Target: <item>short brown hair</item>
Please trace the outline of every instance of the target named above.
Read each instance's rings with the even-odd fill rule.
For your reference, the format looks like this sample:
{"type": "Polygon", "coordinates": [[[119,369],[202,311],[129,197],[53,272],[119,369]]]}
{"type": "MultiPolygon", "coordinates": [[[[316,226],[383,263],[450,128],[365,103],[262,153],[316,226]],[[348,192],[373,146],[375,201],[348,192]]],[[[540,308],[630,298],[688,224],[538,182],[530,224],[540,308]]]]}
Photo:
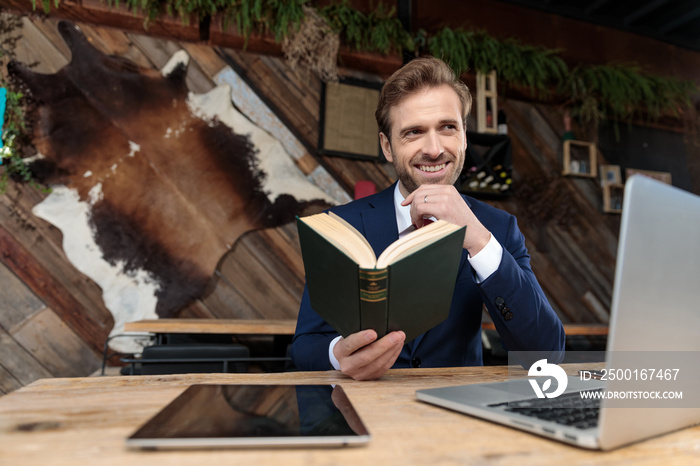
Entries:
{"type": "Polygon", "coordinates": [[[389,115],[391,107],[398,105],[405,97],[422,89],[447,85],[451,87],[457,94],[461,104],[463,123],[466,129],[466,120],[471,108],[472,98],[468,88],[455,74],[449,66],[442,60],[432,57],[422,57],[414,59],[395,72],[385,83],[380,94],[375,116],[379,131],[385,134],[390,140],[391,136],[391,124],[389,115]]]}

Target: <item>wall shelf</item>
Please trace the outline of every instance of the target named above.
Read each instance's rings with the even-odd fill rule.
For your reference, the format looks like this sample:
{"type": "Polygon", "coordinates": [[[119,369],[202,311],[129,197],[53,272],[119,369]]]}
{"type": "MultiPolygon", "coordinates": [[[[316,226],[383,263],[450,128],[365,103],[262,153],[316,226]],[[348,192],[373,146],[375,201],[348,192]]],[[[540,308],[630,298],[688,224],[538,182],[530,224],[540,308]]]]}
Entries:
{"type": "Polygon", "coordinates": [[[569,176],[590,177],[594,178],[597,177],[597,150],[595,144],[590,142],[574,140],[565,140],[563,146],[563,167],[562,174],[569,176]]]}
{"type": "Polygon", "coordinates": [[[477,131],[480,133],[490,133],[494,134],[498,132],[497,115],[498,98],[496,76],[496,70],[487,73],[477,72],[477,90],[476,94],[477,98],[477,103],[476,107],[477,113],[477,131]]]}
{"type": "Polygon", "coordinates": [[[620,183],[608,183],[603,186],[603,211],[606,213],[621,213],[622,211],[624,188],[624,184],[620,183]]]}

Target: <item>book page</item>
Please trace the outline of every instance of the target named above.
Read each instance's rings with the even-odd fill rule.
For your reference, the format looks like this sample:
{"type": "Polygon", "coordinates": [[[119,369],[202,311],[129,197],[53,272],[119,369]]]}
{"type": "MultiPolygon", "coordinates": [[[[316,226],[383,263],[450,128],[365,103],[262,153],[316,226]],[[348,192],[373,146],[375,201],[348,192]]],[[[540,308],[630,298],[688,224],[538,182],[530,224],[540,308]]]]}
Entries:
{"type": "Polygon", "coordinates": [[[325,213],[321,213],[305,217],[299,219],[301,220],[353,260],[362,268],[374,269],[376,262],[376,257],[371,247],[364,237],[351,225],[343,220],[339,222],[339,217],[335,214],[331,216],[325,213]]]}
{"type": "Polygon", "coordinates": [[[439,220],[424,227],[414,231],[393,243],[383,251],[377,260],[377,269],[386,268],[388,265],[401,259],[423,248],[445,236],[461,228],[444,220],[439,220]]]}
{"type": "Polygon", "coordinates": [[[365,245],[368,250],[373,251],[373,248],[363,235],[349,223],[341,217],[331,211],[327,214],[332,218],[336,220],[343,225],[352,233],[356,235],[365,245]]]}

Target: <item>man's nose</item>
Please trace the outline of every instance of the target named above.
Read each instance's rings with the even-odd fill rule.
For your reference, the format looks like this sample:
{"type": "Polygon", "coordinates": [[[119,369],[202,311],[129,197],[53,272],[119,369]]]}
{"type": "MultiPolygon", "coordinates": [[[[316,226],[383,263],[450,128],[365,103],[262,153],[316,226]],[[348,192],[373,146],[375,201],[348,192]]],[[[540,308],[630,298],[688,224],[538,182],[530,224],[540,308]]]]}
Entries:
{"type": "Polygon", "coordinates": [[[427,132],[424,142],[424,153],[432,158],[436,158],[444,152],[444,148],[438,134],[434,132],[427,132]]]}

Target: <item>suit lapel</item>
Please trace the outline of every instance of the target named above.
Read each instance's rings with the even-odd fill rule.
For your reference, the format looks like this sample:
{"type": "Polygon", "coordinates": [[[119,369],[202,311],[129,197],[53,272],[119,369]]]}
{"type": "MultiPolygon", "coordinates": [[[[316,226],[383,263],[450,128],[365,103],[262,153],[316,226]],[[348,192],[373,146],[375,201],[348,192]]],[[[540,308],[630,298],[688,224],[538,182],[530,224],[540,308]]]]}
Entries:
{"type": "MultiPolygon", "coordinates": [[[[468,262],[467,260],[468,254],[466,250],[463,250],[461,255],[459,268],[459,272],[458,276],[460,276],[467,271],[463,270],[465,266],[470,267],[467,263],[468,262]]],[[[463,199],[470,209],[473,207],[465,195],[461,195],[463,199]]]]}

